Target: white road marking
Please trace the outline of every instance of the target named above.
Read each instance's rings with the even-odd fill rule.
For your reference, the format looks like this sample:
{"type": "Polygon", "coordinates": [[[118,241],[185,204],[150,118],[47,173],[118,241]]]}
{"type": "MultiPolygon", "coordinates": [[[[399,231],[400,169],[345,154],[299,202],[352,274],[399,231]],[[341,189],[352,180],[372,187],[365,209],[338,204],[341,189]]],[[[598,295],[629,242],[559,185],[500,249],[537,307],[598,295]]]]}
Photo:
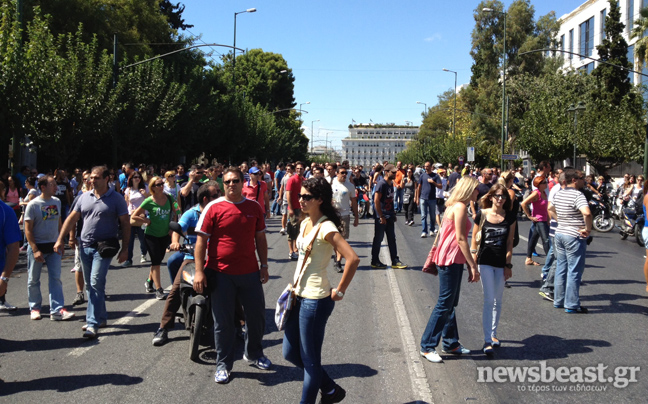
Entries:
{"type": "MultiPolygon", "coordinates": [[[[418,344],[415,341],[414,337],[399,287],[395,275],[394,271],[389,265],[387,271],[387,275],[393,300],[404,352],[406,352],[407,367],[409,371],[414,397],[423,402],[428,403],[433,403],[432,396],[426,372],[420,357],[418,344]]],[[[387,245],[382,245],[381,252],[383,257],[389,257],[389,251],[387,245]]],[[[391,261],[383,259],[382,262],[389,262],[391,261]]]]}
{"type": "MultiPolygon", "coordinates": [[[[132,311],[120,318],[113,322],[113,326],[124,325],[128,323],[133,319],[145,311],[153,305],[159,300],[152,298],[143,303],[132,311]]],[[[94,342],[94,343],[76,348],[69,352],[67,356],[73,356],[78,357],[84,354],[98,344],[96,343],[103,340],[107,336],[101,336],[101,332],[106,333],[120,331],[121,329],[117,328],[110,327],[99,330],[99,337],[95,340],[89,340],[94,342]]]]}

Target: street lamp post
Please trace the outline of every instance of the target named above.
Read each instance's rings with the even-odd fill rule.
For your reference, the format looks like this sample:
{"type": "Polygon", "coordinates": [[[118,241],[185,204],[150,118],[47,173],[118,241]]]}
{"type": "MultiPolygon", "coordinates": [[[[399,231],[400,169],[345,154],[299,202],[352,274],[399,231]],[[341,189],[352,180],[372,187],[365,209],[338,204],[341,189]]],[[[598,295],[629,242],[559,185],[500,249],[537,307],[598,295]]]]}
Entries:
{"type": "Polygon", "coordinates": [[[491,8],[483,8],[483,12],[488,12],[499,13],[503,15],[504,19],[503,46],[502,78],[502,113],[501,136],[501,170],[503,171],[505,170],[503,157],[506,138],[505,112],[506,92],[506,25],[507,13],[503,11],[497,11],[491,8]]]}
{"type": "Polygon", "coordinates": [[[427,104],[423,102],[419,101],[415,102],[418,104],[423,104],[425,109],[424,108],[424,112],[427,112],[427,104]]]}
{"type": "Polygon", "coordinates": [[[317,119],[319,120],[313,120],[311,124],[311,148],[310,152],[311,156],[313,152],[313,146],[314,126],[313,127],[314,122],[318,122],[321,120],[317,119]]]}
{"type": "Polygon", "coordinates": [[[456,112],[457,92],[457,73],[458,72],[449,70],[449,69],[444,68],[441,70],[448,72],[454,73],[455,77],[454,94],[454,101],[453,120],[453,138],[456,137],[456,112]]]}
{"type": "Polygon", "coordinates": [[[573,160],[572,164],[575,169],[576,167],[576,142],[577,124],[577,120],[578,112],[586,109],[585,102],[579,101],[577,105],[571,104],[567,110],[567,112],[574,112],[574,137],[573,141],[574,145],[573,156],[573,160]]]}
{"type": "Polygon", "coordinates": [[[238,14],[247,13],[253,13],[257,11],[256,8],[250,8],[244,11],[234,13],[234,41],[233,46],[234,44],[233,55],[233,81],[234,87],[236,86],[235,77],[235,72],[236,50],[236,18],[238,14]]]}
{"type": "Polygon", "coordinates": [[[310,104],[310,101],[304,103],[300,103],[299,112],[300,110],[300,119],[303,125],[302,113],[303,115],[302,105],[306,105],[310,104]]]}

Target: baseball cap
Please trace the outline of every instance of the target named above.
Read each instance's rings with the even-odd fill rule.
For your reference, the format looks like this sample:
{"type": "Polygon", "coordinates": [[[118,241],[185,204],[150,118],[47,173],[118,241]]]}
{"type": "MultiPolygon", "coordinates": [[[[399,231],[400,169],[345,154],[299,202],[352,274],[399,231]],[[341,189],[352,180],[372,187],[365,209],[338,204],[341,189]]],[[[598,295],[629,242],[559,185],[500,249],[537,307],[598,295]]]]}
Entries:
{"type": "Polygon", "coordinates": [[[433,165],[435,166],[434,167],[438,168],[443,167],[443,164],[441,163],[437,163],[433,165]]]}
{"type": "Polygon", "coordinates": [[[387,171],[396,171],[396,167],[392,164],[388,164],[383,168],[387,171]]]}
{"type": "Polygon", "coordinates": [[[250,173],[248,174],[255,174],[261,171],[260,170],[258,167],[254,166],[255,167],[251,167],[248,172],[250,173]]]}

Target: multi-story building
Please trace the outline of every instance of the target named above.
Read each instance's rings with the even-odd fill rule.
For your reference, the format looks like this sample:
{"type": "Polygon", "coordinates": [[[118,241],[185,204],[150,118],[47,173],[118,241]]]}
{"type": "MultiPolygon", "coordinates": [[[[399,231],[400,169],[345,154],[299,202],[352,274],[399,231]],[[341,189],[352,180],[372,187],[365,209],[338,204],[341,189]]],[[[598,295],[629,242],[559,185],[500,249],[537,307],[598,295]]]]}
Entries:
{"type": "MultiPolygon", "coordinates": [[[[605,18],[609,11],[609,4],[607,0],[588,0],[571,12],[560,17],[561,26],[557,37],[559,49],[576,53],[583,56],[564,54],[564,69],[574,68],[590,73],[599,63],[586,57],[599,58],[596,48],[605,37],[605,18]]],[[[635,51],[635,43],[638,39],[630,39],[630,34],[635,22],[640,16],[639,12],[641,8],[648,7],[648,0],[618,0],[621,16],[621,22],[626,25],[622,34],[628,44],[628,60],[636,64],[635,51]]],[[[634,84],[648,83],[648,78],[635,73],[629,73],[630,80],[634,84]]],[[[648,70],[644,68],[642,72],[648,75],[648,70]]]]}
{"type": "Polygon", "coordinates": [[[370,166],[378,162],[388,161],[393,162],[398,154],[406,148],[407,142],[414,140],[419,132],[419,127],[409,126],[400,126],[393,124],[382,125],[366,124],[357,124],[349,127],[349,136],[342,140],[342,160],[349,160],[350,164],[354,166],[360,164],[366,167],[370,166]]]}

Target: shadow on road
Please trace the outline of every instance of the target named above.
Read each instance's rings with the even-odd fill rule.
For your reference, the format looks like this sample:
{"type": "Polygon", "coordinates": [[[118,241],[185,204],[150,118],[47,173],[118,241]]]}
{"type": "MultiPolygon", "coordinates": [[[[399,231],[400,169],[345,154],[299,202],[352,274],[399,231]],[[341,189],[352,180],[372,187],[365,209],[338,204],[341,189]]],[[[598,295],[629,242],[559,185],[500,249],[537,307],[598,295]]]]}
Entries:
{"type": "Polygon", "coordinates": [[[0,396],[6,396],[20,392],[31,391],[42,391],[53,390],[57,392],[68,392],[89,387],[109,385],[135,385],[143,382],[143,378],[130,376],[123,374],[110,374],[92,375],[85,374],[81,375],[50,377],[33,380],[25,381],[6,382],[0,379],[0,396]]]}
{"type": "MultiPolygon", "coordinates": [[[[520,341],[508,340],[501,340],[502,346],[496,349],[496,354],[491,358],[479,353],[475,355],[470,355],[470,358],[476,361],[488,361],[493,359],[502,360],[524,360],[535,361],[567,358],[572,355],[592,352],[594,347],[610,347],[611,343],[603,340],[587,339],[565,339],[557,336],[537,334],[520,341]]],[[[444,356],[444,360],[449,358],[444,356]]],[[[457,356],[452,358],[461,358],[457,356]]]]}

